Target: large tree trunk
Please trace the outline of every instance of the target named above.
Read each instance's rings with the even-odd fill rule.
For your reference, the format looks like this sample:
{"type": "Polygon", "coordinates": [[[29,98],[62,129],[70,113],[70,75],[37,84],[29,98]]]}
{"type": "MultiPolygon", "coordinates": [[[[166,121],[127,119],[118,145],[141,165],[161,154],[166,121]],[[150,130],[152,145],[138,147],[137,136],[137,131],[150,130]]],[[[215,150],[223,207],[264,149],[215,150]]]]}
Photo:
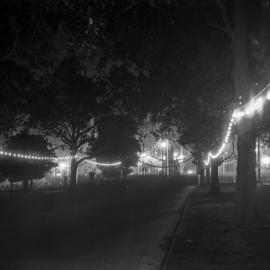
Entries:
{"type": "Polygon", "coordinates": [[[77,162],[75,157],[74,156],[71,160],[70,178],[70,186],[71,188],[75,188],[77,184],[77,162]]]}
{"type": "Polygon", "coordinates": [[[211,178],[210,170],[210,166],[206,166],[205,169],[206,182],[207,186],[210,186],[211,182],[210,176],[211,178]]]}
{"type": "Polygon", "coordinates": [[[199,185],[201,186],[205,186],[206,183],[205,182],[204,168],[203,167],[201,164],[198,164],[197,167],[197,174],[199,177],[199,185]]]}
{"type": "Polygon", "coordinates": [[[247,225],[255,222],[258,216],[257,201],[256,178],[256,173],[255,169],[256,163],[256,155],[255,151],[256,143],[256,137],[254,129],[252,123],[251,119],[243,119],[239,124],[238,139],[237,143],[238,153],[237,172],[236,193],[235,202],[236,200],[235,219],[236,225],[241,226],[247,225]]]}
{"type": "MultiPolygon", "coordinates": [[[[255,162],[252,161],[255,160],[254,127],[250,119],[241,119],[238,128],[238,152],[236,196],[236,220],[239,225],[245,225],[250,221],[255,219],[257,215],[255,209],[257,209],[256,196],[256,184],[255,162]]],[[[224,21],[225,26],[224,30],[227,31],[229,38],[230,38],[234,61],[234,66],[233,73],[236,95],[236,100],[239,100],[239,105],[246,103],[250,98],[252,96],[250,84],[250,77],[248,50],[248,31],[247,8],[248,1],[244,0],[234,0],[233,15],[233,23],[231,23],[230,17],[227,12],[224,2],[220,0],[215,0],[220,8],[224,21]]]]}
{"type": "Polygon", "coordinates": [[[211,176],[210,189],[208,193],[211,195],[212,195],[216,196],[221,194],[219,182],[218,169],[219,165],[219,161],[213,160],[211,166],[211,176]]]}
{"type": "MultiPolygon", "coordinates": [[[[240,119],[238,126],[238,153],[236,195],[236,222],[238,226],[246,225],[256,219],[257,215],[256,185],[255,148],[255,137],[254,126],[251,119],[240,119]]],[[[237,99],[241,97],[242,103],[248,102],[251,96],[250,77],[248,55],[247,17],[246,10],[246,0],[235,0],[234,9],[234,25],[232,41],[232,46],[234,58],[234,79],[237,99]]]]}
{"type": "Polygon", "coordinates": [[[28,187],[29,183],[28,180],[24,180],[22,181],[23,187],[23,191],[26,193],[28,191],[28,187]]]}

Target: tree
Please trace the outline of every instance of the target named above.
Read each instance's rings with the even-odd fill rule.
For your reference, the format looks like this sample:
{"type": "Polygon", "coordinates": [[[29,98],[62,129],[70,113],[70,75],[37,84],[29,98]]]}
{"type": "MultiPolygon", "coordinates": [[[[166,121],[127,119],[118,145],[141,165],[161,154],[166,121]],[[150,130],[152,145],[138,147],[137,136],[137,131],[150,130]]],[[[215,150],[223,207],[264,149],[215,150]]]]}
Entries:
{"type": "MultiPolygon", "coordinates": [[[[221,143],[223,136],[223,132],[221,124],[228,122],[228,114],[232,106],[233,96],[233,90],[230,86],[231,80],[228,71],[231,65],[231,60],[227,48],[219,48],[217,44],[212,44],[213,48],[202,44],[201,48],[188,67],[188,74],[193,78],[187,86],[187,89],[183,95],[178,97],[178,101],[176,104],[176,109],[172,107],[173,112],[173,118],[179,118],[178,115],[182,115],[179,127],[180,132],[180,144],[190,146],[194,161],[197,166],[197,172],[200,176],[200,182],[203,186],[209,179],[209,171],[207,174],[207,179],[205,179],[205,164],[204,166],[205,153],[210,149],[216,149],[221,143]]],[[[212,168],[219,163],[211,164],[212,168]]],[[[218,176],[212,180],[218,180],[218,176]]],[[[214,171],[217,171],[215,167],[214,171]]]]}
{"type": "Polygon", "coordinates": [[[96,126],[101,117],[109,113],[112,100],[110,92],[105,87],[101,88],[90,78],[85,75],[84,69],[77,60],[76,56],[72,55],[63,60],[60,66],[55,72],[48,85],[39,91],[38,96],[34,94],[29,98],[33,101],[30,113],[33,123],[47,135],[61,140],[63,149],[67,150],[72,157],[71,162],[71,168],[70,183],[71,187],[76,187],[76,174],[78,165],[85,160],[92,157],[91,150],[91,145],[96,137],[96,126]]]}
{"type": "Polygon", "coordinates": [[[138,160],[137,152],[141,151],[140,150],[140,145],[135,136],[137,132],[136,126],[134,120],[128,116],[124,116],[118,115],[104,118],[97,126],[98,134],[98,139],[94,142],[92,151],[97,160],[103,162],[110,162],[121,161],[121,168],[123,177],[126,178],[126,177],[130,171],[130,166],[134,166],[138,160]]]}
{"type": "Polygon", "coordinates": [[[221,159],[216,159],[211,162],[211,169],[210,184],[210,188],[208,194],[210,195],[214,195],[214,196],[222,194],[221,193],[219,182],[218,169],[218,167],[221,165],[222,161],[221,159]]]}
{"type": "MultiPolygon", "coordinates": [[[[7,156],[2,156],[0,159],[0,170],[2,174],[12,182],[22,181],[23,185],[23,190],[26,191],[28,190],[29,181],[33,181],[35,179],[39,179],[43,178],[48,171],[56,165],[54,162],[46,160],[25,159],[17,157],[7,156]]],[[[47,141],[43,137],[39,135],[31,135],[24,131],[21,133],[11,137],[7,144],[7,150],[19,154],[27,155],[32,156],[47,156],[54,157],[54,152],[49,149],[47,141]]]]}
{"type": "MultiPolygon", "coordinates": [[[[255,147],[256,131],[255,133],[254,119],[243,118],[240,122],[237,127],[238,138],[237,143],[238,156],[237,165],[236,203],[236,212],[235,221],[237,225],[242,226],[254,222],[258,215],[257,210],[256,173],[255,168],[256,164],[255,147]]],[[[234,0],[233,5],[233,18],[231,22],[226,5],[220,0],[216,0],[223,17],[224,25],[218,28],[226,32],[230,41],[234,63],[233,75],[236,99],[244,103],[248,102],[250,98],[253,94],[253,90],[250,77],[251,78],[249,58],[249,46],[248,42],[249,24],[248,19],[250,18],[248,10],[250,7],[247,1],[241,0],[234,0]]]]}

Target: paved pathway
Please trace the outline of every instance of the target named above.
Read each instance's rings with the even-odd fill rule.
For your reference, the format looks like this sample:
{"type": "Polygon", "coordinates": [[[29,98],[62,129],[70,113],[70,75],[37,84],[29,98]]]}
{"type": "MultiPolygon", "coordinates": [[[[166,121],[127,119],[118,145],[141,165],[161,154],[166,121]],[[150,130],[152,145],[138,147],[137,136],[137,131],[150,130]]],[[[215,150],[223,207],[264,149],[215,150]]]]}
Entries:
{"type": "Polygon", "coordinates": [[[65,270],[70,269],[82,270],[86,269],[101,270],[149,270],[158,269],[165,252],[161,246],[166,238],[173,232],[176,222],[179,216],[179,212],[187,195],[192,191],[193,187],[183,187],[181,192],[166,196],[159,201],[150,201],[139,205],[133,202],[122,208],[116,205],[104,210],[102,217],[89,217],[89,212],[87,208],[84,209],[70,214],[72,210],[66,208],[66,213],[62,211],[58,215],[55,213],[42,213],[37,221],[30,218],[23,219],[22,226],[28,228],[33,227],[32,238],[21,233],[19,235],[23,244],[22,249],[26,246],[23,257],[18,256],[11,262],[7,264],[6,269],[49,270],[65,270]],[[43,252],[39,250],[35,255],[35,245],[40,237],[40,241],[46,242],[46,248],[43,252]],[[54,224],[46,223],[46,220],[51,220],[54,219],[54,224]],[[93,219],[99,219],[98,223],[93,219]],[[73,219],[69,220],[71,214],[73,219]],[[31,253],[27,254],[28,249],[31,253]],[[39,231],[34,228],[40,228],[39,231]]]}

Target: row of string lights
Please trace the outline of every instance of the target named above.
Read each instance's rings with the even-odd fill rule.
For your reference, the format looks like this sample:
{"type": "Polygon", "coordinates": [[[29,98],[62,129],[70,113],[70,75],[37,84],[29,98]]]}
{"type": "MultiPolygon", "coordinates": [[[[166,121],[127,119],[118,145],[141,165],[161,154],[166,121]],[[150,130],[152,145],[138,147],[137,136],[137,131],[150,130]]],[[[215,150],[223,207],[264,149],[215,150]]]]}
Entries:
{"type": "MultiPolygon", "coordinates": [[[[234,111],[231,118],[222,143],[220,147],[216,153],[208,152],[207,158],[204,162],[207,167],[210,163],[211,159],[215,159],[219,157],[222,153],[231,135],[232,130],[233,126],[239,122],[244,116],[251,117],[256,113],[262,111],[264,104],[266,100],[270,100],[270,83],[265,88],[256,95],[252,100],[242,107],[235,110],[234,111]]],[[[0,156],[5,156],[24,159],[33,160],[41,160],[54,161],[73,158],[73,156],[65,156],[55,157],[43,156],[27,155],[20,153],[10,152],[4,151],[0,151],[0,156]]],[[[86,160],[89,162],[96,165],[105,166],[117,166],[121,165],[121,161],[116,162],[112,163],[102,163],[90,160],[86,160]]]]}
{"type": "Polygon", "coordinates": [[[248,103],[237,109],[235,109],[233,113],[226,131],[225,136],[221,145],[217,151],[216,153],[209,152],[207,156],[206,160],[204,160],[204,164],[207,166],[211,163],[211,159],[215,159],[219,157],[222,153],[224,151],[225,147],[228,142],[231,135],[232,130],[233,126],[237,124],[243,117],[250,117],[254,116],[254,114],[261,112],[265,103],[265,102],[270,100],[270,84],[269,84],[262,90],[253,98],[248,103]]]}
{"type": "MultiPolygon", "coordinates": [[[[4,151],[0,151],[0,156],[10,157],[23,159],[30,160],[34,160],[51,161],[55,161],[67,159],[71,159],[77,156],[63,156],[55,157],[45,156],[27,155],[19,153],[4,151]]],[[[85,160],[88,162],[95,165],[104,166],[117,166],[121,165],[121,161],[116,162],[112,163],[104,163],[98,162],[91,160],[85,160]]]]}

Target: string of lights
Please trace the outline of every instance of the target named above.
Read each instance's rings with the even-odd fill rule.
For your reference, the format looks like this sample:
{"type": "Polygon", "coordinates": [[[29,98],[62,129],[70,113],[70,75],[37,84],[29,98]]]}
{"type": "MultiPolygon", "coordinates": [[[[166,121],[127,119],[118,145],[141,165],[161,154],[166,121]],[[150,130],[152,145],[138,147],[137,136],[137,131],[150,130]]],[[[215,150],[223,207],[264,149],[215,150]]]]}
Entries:
{"type": "Polygon", "coordinates": [[[162,169],[167,168],[177,168],[177,166],[175,165],[165,166],[155,165],[145,162],[141,160],[138,160],[138,162],[144,164],[144,165],[156,168],[164,168],[162,169]]]}
{"type": "Polygon", "coordinates": [[[70,156],[62,156],[58,157],[46,156],[28,155],[20,153],[11,152],[5,151],[0,151],[0,156],[5,156],[17,158],[32,160],[50,160],[52,161],[57,160],[68,159],[72,157],[70,156]]]}
{"type": "Polygon", "coordinates": [[[108,167],[113,166],[119,166],[123,163],[120,161],[112,163],[102,163],[91,160],[85,160],[88,162],[95,165],[108,167]]]}
{"type": "Polygon", "coordinates": [[[222,143],[220,147],[215,154],[210,152],[208,154],[206,160],[204,160],[204,163],[207,167],[210,163],[211,159],[215,159],[219,157],[222,153],[231,135],[232,130],[233,126],[237,124],[243,117],[251,117],[255,114],[261,112],[265,103],[265,101],[270,100],[270,84],[268,84],[265,88],[260,91],[255,97],[251,99],[248,103],[237,109],[233,112],[232,116],[226,131],[225,136],[222,143]]]}
{"type": "MultiPolygon", "coordinates": [[[[72,156],[62,156],[56,157],[46,156],[28,155],[19,153],[4,151],[0,151],[0,156],[10,157],[14,158],[18,158],[28,160],[32,160],[55,161],[59,160],[70,159],[74,157],[72,156]]],[[[121,161],[116,162],[112,163],[103,163],[97,162],[90,160],[85,160],[93,164],[103,166],[117,166],[121,165],[121,161]]]]}

